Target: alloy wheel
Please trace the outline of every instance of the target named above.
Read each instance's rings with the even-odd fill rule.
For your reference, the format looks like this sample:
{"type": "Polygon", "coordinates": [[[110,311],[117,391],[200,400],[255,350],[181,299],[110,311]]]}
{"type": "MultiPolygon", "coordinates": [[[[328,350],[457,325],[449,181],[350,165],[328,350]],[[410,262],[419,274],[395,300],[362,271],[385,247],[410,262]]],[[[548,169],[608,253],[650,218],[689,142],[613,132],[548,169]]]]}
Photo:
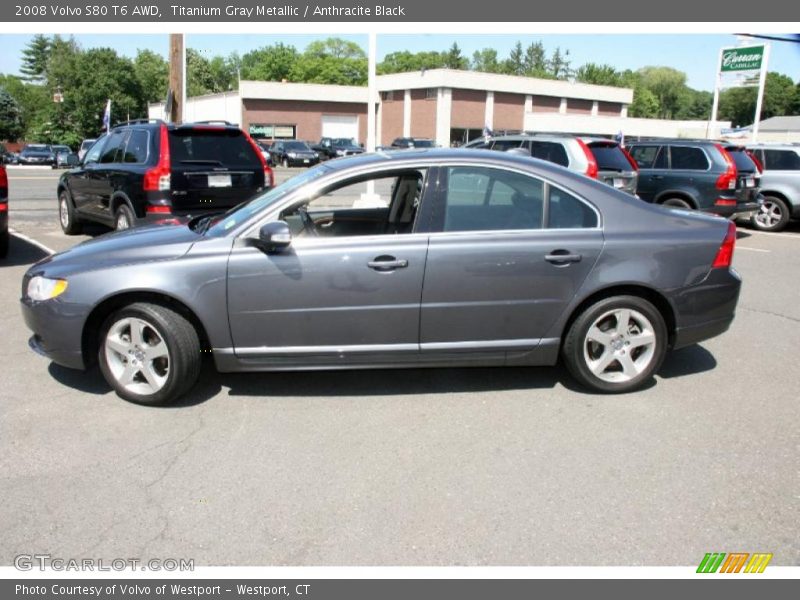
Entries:
{"type": "Polygon", "coordinates": [[[783,218],[783,207],[780,203],[770,199],[765,199],[761,208],[756,214],[754,218],[758,225],[766,229],[770,229],[776,226],[783,218]]]}
{"type": "Polygon", "coordinates": [[[105,337],[104,348],[110,373],[120,385],[130,392],[144,396],[154,394],[163,388],[169,377],[171,363],[169,350],[162,335],[152,323],[136,317],[125,317],[113,323],[105,337]]]}
{"type": "Polygon", "coordinates": [[[588,329],[583,345],[583,356],[588,369],[601,380],[612,383],[626,382],[636,377],[646,370],[654,359],[656,347],[656,335],[652,322],[640,312],[626,308],[618,308],[604,313],[597,318],[588,329]]]}

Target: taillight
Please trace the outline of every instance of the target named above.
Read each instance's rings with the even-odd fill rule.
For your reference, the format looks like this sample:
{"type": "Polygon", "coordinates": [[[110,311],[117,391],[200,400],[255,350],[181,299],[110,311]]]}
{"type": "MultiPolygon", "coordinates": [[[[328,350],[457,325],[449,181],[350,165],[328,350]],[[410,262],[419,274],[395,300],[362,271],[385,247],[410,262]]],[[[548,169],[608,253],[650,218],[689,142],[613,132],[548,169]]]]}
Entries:
{"type": "Polygon", "coordinates": [[[264,175],[264,183],[265,187],[274,187],[274,176],[273,171],[268,164],[259,147],[248,133],[243,131],[243,135],[244,135],[262,164],[264,175]]]}
{"type": "Polygon", "coordinates": [[[148,205],[146,208],[146,212],[149,214],[167,214],[171,213],[171,207],[167,205],[148,205]]]}
{"type": "Polygon", "coordinates": [[[716,182],[716,188],[722,190],[732,190],[736,188],[736,184],[738,173],[734,160],[726,150],[720,144],[715,144],[715,146],[718,150],[726,163],[727,167],[725,172],[719,176],[716,182]]]}
{"type": "Polygon", "coordinates": [[[1,166],[0,166],[0,189],[7,189],[8,187],[8,180],[7,173],[5,167],[1,166]]]}
{"type": "Polygon", "coordinates": [[[591,150],[584,141],[577,137],[577,142],[583,151],[588,163],[585,173],[588,177],[597,179],[599,171],[597,162],[591,150]]]}
{"type": "Polygon", "coordinates": [[[762,174],[764,169],[762,164],[755,154],[749,150],[745,150],[745,151],[755,165],[760,175],[761,174],[762,174]]]}
{"type": "Polygon", "coordinates": [[[717,206],[736,206],[737,202],[737,200],[735,199],[731,199],[719,198],[715,200],[714,204],[717,206]]]}
{"type": "Polygon", "coordinates": [[[171,184],[171,164],[168,133],[166,125],[162,124],[160,128],[159,149],[159,159],[157,165],[145,172],[143,188],[146,191],[169,191],[171,184]]]}
{"type": "Polygon", "coordinates": [[[731,267],[734,250],[736,238],[736,227],[733,222],[729,222],[726,235],[722,243],[712,264],[712,268],[727,268],[731,267]]]}
{"type": "Polygon", "coordinates": [[[638,164],[632,156],[624,147],[620,146],[619,146],[634,171],[638,171],[639,169],[638,164]]]}

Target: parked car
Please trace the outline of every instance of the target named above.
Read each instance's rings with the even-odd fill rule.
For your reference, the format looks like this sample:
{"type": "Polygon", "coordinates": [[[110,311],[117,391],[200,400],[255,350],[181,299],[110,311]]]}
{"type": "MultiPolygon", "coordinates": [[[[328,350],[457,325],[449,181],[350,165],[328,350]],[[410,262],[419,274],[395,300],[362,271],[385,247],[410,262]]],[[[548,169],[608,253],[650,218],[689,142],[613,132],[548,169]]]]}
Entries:
{"type": "Polygon", "coordinates": [[[96,138],[92,138],[90,139],[84,139],[82,142],[78,152],[78,158],[82,161],[86,153],[96,140],[96,138]]]}
{"type": "Polygon", "coordinates": [[[95,221],[121,230],[140,224],[177,217],[188,217],[230,208],[253,197],[274,184],[272,171],[253,140],[239,128],[233,125],[200,123],[175,125],[156,120],[141,120],[119,125],[97,140],[86,154],[80,168],[68,171],[61,176],[57,188],[60,221],[63,231],[68,234],[79,233],[83,221],[95,221]]]}
{"type": "Polygon", "coordinates": [[[744,217],[749,218],[760,208],[758,168],[743,148],[714,141],[677,139],[632,142],[628,149],[639,166],[638,195],[647,202],[685,209],[696,209],[730,218],[744,217]]]}
{"type": "Polygon", "coordinates": [[[437,146],[433,140],[426,138],[400,137],[394,139],[391,144],[391,149],[414,149],[433,148],[437,146]]]}
{"type": "Polygon", "coordinates": [[[36,166],[40,165],[49,166],[53,164],[54,156],[50,145],[42,144],[29,144],[21,151],[18,157],[18,164],[36,166]]]}
{"type": "Polygon", "coordinates": [[[3,163],[13,165],[19,164],[19,153],[15,152],[7,152],[3,158],[3,163]]]}
{"type": "Polygon", "coordinates": [[[499,136],[487,139],[480,138],[467,144],[462,148],[473,149],[486,149],[528,156],[555,163],[574,171],[581,173],[632,194],[636,194],[638,179],[638,166],[628,152],[616,141],[604,138],[575,136],[570,134],[540,134],[536,133],[499,136]]]}
{"type": "Polygon", "coordinates": [[[8,252],[9,244],[8,215],[8,179],[6,169],[4,165],[0,164],[0,258],[5,258],[8,252]]]}
{"type": "Polygon", "coordinates": [[[364,153],[364,148],[359,145],[353,138],[337,138],[323,137],[318,144],[312,146],[312,149],[320,154],[320,158],[323,160],[364,153]]]}
{"type": "Polygon", "coordinates": [[[223,214],[197,217],[185,224],[136,229],[91,240],[33,265],[23,277],[22,309],[34,349],[65,367],[82,369],[97,361],[107,382],[126,400],[148,404],[170,403],[193,386],[200,373],[202,350],[210,351],[220,372],[474,365],[554,365],[560,357],[576,380],[594,392],[626,392],[644,386],[658,369],[668,348],[679,348],[723,333],[732,322],[742,281],[730,267],[736,238],[735,224],[713,216],[666,210],[555,165],[509,154],[439,149],[412,153],[372,154],[324,163],[223,214]],[[358,199],[368,189],[386,201],[361,208],[358,199]]]}
{"type": "Polygon", "coordinates": [[[270,153],[275,164],[279,164],[284,167],[305,166],[313,166],[319,163],[320,159],[320,154],[314,150],[304,141],[283,140],[279,140],[274,142],[270,148],[270,153]]]}
{"type": "Polygon", "coordinates": [[[266,161],[268,165],[273,166],[274,164],[270,153],[270,149],[272,145],[272,142],[259,141],[257,144],[262,156],[266,161]]]}
{"type": "Polygon", "coordinates": [[[754,215],[751,222],[756,229],[775,232],[783,230],[791,219],[800,219],[800,144],[759,144],[757,145],[748,145],[748,149],[754,154],[754,158],[759,161],[763,168],[760,185],[763,202],[761,210],[754,215]]]}
{"type": "Polygon", "coordinates": [[[73,153],[69,147],[65,145],[54,145],[52,148],[54,159],[52,167],[53,169],[66,168],[71,168],[78,165],[80,161],[79,160],[77,154],[73,153]]]}

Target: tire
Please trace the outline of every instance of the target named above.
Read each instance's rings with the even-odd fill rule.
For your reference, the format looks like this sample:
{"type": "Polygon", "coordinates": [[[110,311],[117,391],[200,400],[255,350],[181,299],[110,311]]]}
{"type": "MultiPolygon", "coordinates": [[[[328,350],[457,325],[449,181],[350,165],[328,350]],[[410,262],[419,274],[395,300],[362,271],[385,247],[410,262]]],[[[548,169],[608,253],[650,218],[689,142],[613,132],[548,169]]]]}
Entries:
{"type": "Polygon", "coordinates": [[[114,312],[105,322],[99,336],[98,361],[104,378],[120,397],[134,403],[146,405],[163,405],[172,403],[194,386],[199,376],[201,365],[201,349],[197,332],[189,321],[178,313],[164,306],[147,303],[135,303],[114,312]]]}
{"type": "Polygon", "coordinates": [[[132,211],[126,202],[122,202],[117,208],[115,212],[115,218],[114,222],[116,231],[122,231],[133,227],[135,223],[135,217],[132,211]]]}
{"type": "Polygon", "coordinates": [[[668,334],[662,314],[649,302],[640,297],[624,295],[603,299],[590,306],[580,314],[571,326],[565,338],[562,350],[562,356],[569,371],[576,381],[590,390],[605,393],[621,393],[633,391],[642,387],[660,367],[667,350],[668,334]],[[623,325],[626,314],[628,316],[627,327],[623,325]]]}
{"type": "Polygon", "coordinates": [[[10,235],[7,230],[0,233],[0,260],[6,257],[8,253],[9,247],[10,235]]]}
{"type": "Polygon", "coordinates": [[[751,224],[756,230],[771,232],[778,232],[784,229],[790,220],[791,210],[787,202],[778,197],[770,196],[765,196],[761,210],[754,215],[751,219],[751,224]]]}
{"type": "Polygon", "coordinates": [[[283,158],[281,163],[283,168],[289,168],[289,162],[287,158],[283,158]]]}
{"type": "Polygon", "coordinates": [[[62,230],[66,235],[75,235],[81,233],[82,229],[82,225],[68,192],[64,188],[59,192],[58,199],[59,219],[62,230]]]}
{"type": "Polygon", "coordinates": [[[664,206],[683,209],[688,210],[692,210],[692,207],[690,203],[683,199],[678,197],[671,197],[662,201],[660,204],[664,206]]]}

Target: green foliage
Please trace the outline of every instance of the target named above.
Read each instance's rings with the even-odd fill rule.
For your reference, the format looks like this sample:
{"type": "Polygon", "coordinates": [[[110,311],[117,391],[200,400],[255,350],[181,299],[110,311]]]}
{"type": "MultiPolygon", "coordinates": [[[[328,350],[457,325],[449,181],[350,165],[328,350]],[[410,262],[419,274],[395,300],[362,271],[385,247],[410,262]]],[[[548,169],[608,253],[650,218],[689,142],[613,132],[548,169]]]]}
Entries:
{"type": "MultiPolygon", "coordinates": [[[[769,72],[766,79],[765,88],[760,120],[774,116],[800,114],[798,110],[798,88],[790,77],[774,72],[769,72]]],[[[734,88],[726,90],[720,94],[719,113],[719,120],[731,120],[735,127],[753,124],[757,97],[757,87],[750,88],[734,88]]]]}
{"type": "Polygon", "coordinates": [[[575,75],[576,81],[592,84],[619,87],[624,87],[623,80],[623,74],[619,72],[613,67],[607,64],[586,63],[575,71],[575,75]]]}
{"type": "Polygon", "coordinates": [[[139,49],[133,63],[136,76],[140,84],[145,102],[152,103],[165,100],[168,92],[169,66],[166,60],[158,54],[150,50],[146,50],[139,49]]]}
{"type": "Polygon", "coordinates": [[[638,70],[642,85],[656,96],[659,105],[658,118],[672,119],[677,111],[681,98],[681,92],[686,86],[686,74],[670,67],[658,66],[649,66],[638,70]]]}
{"type": "Polygon", "coordinates": [[[18,103],[4,87],[0,86],[0,140],[16,140],[22,134],[23,130],[21,114],[18,103]]]}
{"type": "Polygon", "coordinates": [[[37,34],[30,41],[22,52],[22,57],[20,71],[26,81],[31,82],[39,83],[45,80],[48,61],[50,57],[51,44],[50,39],[41,34],[37,34]]]}
{"type": "Polygon", "coordinates": [[[277,81],[288,80],[293,66],[300,55],[294,46],[279,43],[248,52],[241,57],[241,78],[245,80],[270,81],[277,81]]]}
{"type": "Polygon", "coordinates": [[[290,69],[290,81],[326,84],[353,85],[366,85],[368,73],[368,62],[366,54],[358,44],[338,38],[329,38],[325,40],[312,42],[294,63],[290,69]]]}
{"type": "Polygon", "coordinates": [[[499,73],[504,72],[504,66],[498,60],[497,51],[494,49],[487,48],[474,52],[471,64],[471,69],[475,71],[494,73],[499,73]]]}

